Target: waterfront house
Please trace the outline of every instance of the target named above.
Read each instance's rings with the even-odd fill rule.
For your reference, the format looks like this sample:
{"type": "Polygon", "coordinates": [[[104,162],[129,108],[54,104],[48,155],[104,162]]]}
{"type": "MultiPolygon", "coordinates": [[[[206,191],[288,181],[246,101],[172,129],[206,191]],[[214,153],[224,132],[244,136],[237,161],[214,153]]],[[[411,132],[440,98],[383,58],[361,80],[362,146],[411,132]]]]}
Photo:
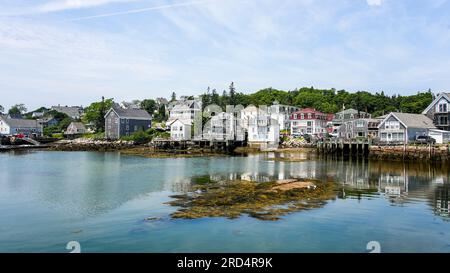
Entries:
{"type": "Polygon", "coordinates": [[[448,144],[450,141],[450,131],[443,130],[437,129],[430,129],[428,135],[434,139],[436,140],[436,144],[448,144]]]}
{"type": "Polygon", "coordinates": [[[332,122],[333,126],[339,126],[344,123],[348,121],[350,121],[358,119],[370,119],[371,115],[368,113],[350,108],[351,109],[346,109],[342,111],[335,114],[333,120],[332,118],[332,122]]]}
{"type": "Polygon", "coordinates": [[[253,117],[249,119],[248,130],[248,144],[250,147],[269,148],[277,148],[280,141],[280,127],[277,120],[271,118],[270,115],[260,114],[259,116],[253,117]]]}
{"type": "Polygon", "coordinates": [[[195,119],[200,119],[201,121],[201,110],[202,112],[201,102],[196,100],[183,100],[181,101],[177,101],[169,111],[169,117],[167,123],[170,124],[174,121],[178,119],[182,120],[188,123],[193,123],[195,119]]]}
{"type": "Polygon", "coordinates": [[[438,129],[450,131],[450,122],[449,124],[450,116],[450,93],[440,93],[434,100],[422,113],[431,119],[432,119],[435,125],[438,129]]]}
{"type": "Polygon", "coordinates": [[[188,140],[192,139],[192,123],[189,121],[184,120],[180,119],[177,119],[169,123],[170,131],[170,138],[173,140],[188,140]]]}
{"type": "Polygon", "coordinates": [[[212,140],[227,140],[242,141],[245,139],[245,135],[241,125],[241,119],[239,119],[232,113],[221,112],[212,117],[205,126],[203,135],[203,139],[212,140]]]}
{"type": "Polygon", "coordinates": [[[36,120],[30,119],[20,119],[10,118],[3,116],[0,119],[0,135],[15,135],[22,134],[28,137],[33,137],[42,136],[42,127],[36,120]]]}
{"type": "Polygon", "coordinates": [[[306,135],[304,134],[313,135],[319,135],[327,133],[327,125],[330,120],[332,116],[321,112],[316,110],[312,108],[306,108],[295,112],[291,114],[290,118],[291,126],[291,135],[306,135]]]}
{"type": "Polygon", "coordinates": [[[292,114],[300,109],[298,107],[279,104],[276,100],[272,105],[268,107],[268,111],[272,119],[273,119],[278,121],[280,131],[289,130],[290,128],[290,123],[291,125],[290,118],[291,114],[292,114]]]}
{"type": "Polygon", "coordinates": [[[75,120],[79,120],[80,119],[82,114],[83,114],[83,110],[82,107],[76,106],[63,106],[57,105],[59,106],[52,106],[51,109],[58,112],[66,114],[66,115],[75,120]]]}
{"type": "Polygon", "coordinates": [[[87,131],[86,127],[85,126],[82,122],[71,122],[64,133],[67,137],[72,138],[78,137],[86,133],[87,131]]]}
{"type": "Polygon", "coordinates": [[[428,135],[430,129],[437,129],[434,125],[432,120],[426,116],[421,114],[415,114],[405,113],[391,112],[385,119],[381,121],[378,127],[379,132],[378,133],[380,141],[386,143],[399,143],[406,144],[412,142],[414,142],[417,136],[424,136],[428,135]]]}
{"type": "Polygon", "coordinates": [[[105,114],[105,137],[108,139],[118,139],[124,136],[129,136],[136,132],[141,131],[145,131],[151,128],[152,118],[150,114],[147,111],[139,109],[124,109],[115,105],[105,114]]]}
{"type": "Polygon", "coordinates": [[[344,139],[367,138],[372,139],[378,137],[378,127],[381,121],[380,119],[361,118],[357,119],[348,120],[342,124],[338,128],[338,137],[344,139]]]}

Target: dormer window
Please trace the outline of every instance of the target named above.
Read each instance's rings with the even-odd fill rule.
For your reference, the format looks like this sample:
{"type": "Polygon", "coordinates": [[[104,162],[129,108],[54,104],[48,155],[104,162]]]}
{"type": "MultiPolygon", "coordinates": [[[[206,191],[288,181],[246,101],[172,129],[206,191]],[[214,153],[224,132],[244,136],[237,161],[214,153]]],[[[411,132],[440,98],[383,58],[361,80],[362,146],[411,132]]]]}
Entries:
{"type": "Polygon", "coordinates": [[[440,104],[439,105],[439,112],[447,112],[447,103],[442,103],[440,104]]]}

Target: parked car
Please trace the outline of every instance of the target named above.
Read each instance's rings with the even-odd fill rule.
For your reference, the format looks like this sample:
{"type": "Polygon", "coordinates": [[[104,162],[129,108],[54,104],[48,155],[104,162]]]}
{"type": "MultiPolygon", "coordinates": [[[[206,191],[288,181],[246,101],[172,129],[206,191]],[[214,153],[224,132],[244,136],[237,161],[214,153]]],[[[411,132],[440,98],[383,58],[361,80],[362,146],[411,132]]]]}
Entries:
{"type": "Polygon", "coordinates": [[[436,142],[437,141],[433,138],[429,136],[417,136],[415,142],[419,144],[435,144],[436,142]]]}

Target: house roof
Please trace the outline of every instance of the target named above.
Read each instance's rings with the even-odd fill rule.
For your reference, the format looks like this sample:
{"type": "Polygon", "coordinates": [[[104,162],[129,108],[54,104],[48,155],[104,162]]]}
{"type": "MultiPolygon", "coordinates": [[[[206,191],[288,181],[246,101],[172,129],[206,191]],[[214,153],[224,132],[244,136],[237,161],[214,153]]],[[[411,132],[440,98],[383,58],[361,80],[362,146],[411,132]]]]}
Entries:
{"type": "Polygon", "coordinates": [[[393,116],[402,123],[405,127],[410,128],[426,128],[430,129],[430,128],[434,129],[436,128],[431,119],[426,116],[422,114],[401,113],[397,112],[391,112],[380,124],[380,125],[386,121],[390,116],[393,116]]]}
{"type": "Polygon", "coordinates": [[[295,114],[308,113],[312,113],[324,115],[327,115],[322,112],[315,110],[317,109],[311,108],[304,108],[299,110],[295,112],[293,113],[295,114]]]}
{"type": "Polygon", "coordinates": [[[11,127],[18,128],[22,128],[39,127],[38,123],[36,120],[28,119],[18,119],[10,118],[0,117],[3,121],[11,127]]]}
{"type": "Polygon", "coordinates": [[[442,93],[438,95],[435,99],[422,113],[423,114],[427,114],[428,110],[429,112],[431,108],[435,106],[438,101],[442,98],[444,98],[448,101],[450,102],[450,93],[442,93]]]}
{"type": "Polygon", "coordinates": [[[74,126],[76,129],[81,130],[86,129],[84,124],[81,122],[73,122],[68,126],[74,126]]]}
{"type": "Polygon", "coordinates": [[[170,126],[177,121],[181,122],[183,125],[191,125],[191,122],[186,120],[178,119],[177,119],[173,120],[173,121],[169,123],[169,127],[170,126]]]}
{"type": "Polygon", "coordinates": [[[118,107],[112,107],[107,113],[105,116],[106,116],[112,111],[113,111],[120,117],[118,118],[138,119],[146,119],[151,120],[152,118],[150,114],[146,111],[141,109],[125,109],[118,107]]]}
{"type": "Polygon", "coordinates": [[[441,133],[450,133],[450,131],[443,130],[437,129],[430,129],[430,131],[441,133]]]}
{"type": "Polygon", "coordinates": [[[69,116],[70,117],[76,117],[80,116],[82,110],[81,107],[75,106],[70,107],[64,106],[52,106],[52,108],[51,109],[61,113],[63,113],[69,116]]]}
{"type": "Polygon", "coordinates": [[[337,113],[336,114],[336,115],[341,114],[367,114],[367,113],[363,111],[359,111],[352,108],[348,108],[350,109],[346,109],[337,113]]]}

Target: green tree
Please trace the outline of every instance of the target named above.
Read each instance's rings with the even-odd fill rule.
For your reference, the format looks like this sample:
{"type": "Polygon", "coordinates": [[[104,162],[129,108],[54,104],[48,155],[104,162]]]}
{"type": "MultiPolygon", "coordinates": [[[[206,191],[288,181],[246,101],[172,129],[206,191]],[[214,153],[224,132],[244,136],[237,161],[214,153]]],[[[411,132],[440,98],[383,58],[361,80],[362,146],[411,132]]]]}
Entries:
{"type": "Polygon", "coordinates": [[[229,102],[228,100],[229,105],[235,105],[237,104],[236,99],[236,90],[234,86],[234,82],[231,82],[230,86],[229,87],[229,102]]]}
{"type": "Polygon", "coordinates": [[[144,110],[146,110],[149,114],[153,115],[155,111],[156,109],[157,111],[157,104],[155,100],[151,99],[145,99],[140,103],[140,107],[144,110]]]}
{"type": "Polygon", "coordinates": [[[105,117],[106,112],[113,106],[114,102],[112,98],[105,100],[103,96],[101,102],[95,102],[93,103],[85,109],[85,113],[83,117],[83,121],[86,123],[92,123],[94,126],[97,132],[104,132],[105,120],[104,115],[105,117]]]}
{"type": "Polygon", "coordinates": [[[26,112],[27,112],[27,109],[24,104],[18,104],[14,105],[9,109],[8,114],[12,116],[20,116],[26,112]]]}
{"type": "Polygon", "coordinates": [[[173,92],[172,91],[171,98],[170,102],[176,101],[177,100],[176,95],[176,94],[177,93],[173,92]]]}

